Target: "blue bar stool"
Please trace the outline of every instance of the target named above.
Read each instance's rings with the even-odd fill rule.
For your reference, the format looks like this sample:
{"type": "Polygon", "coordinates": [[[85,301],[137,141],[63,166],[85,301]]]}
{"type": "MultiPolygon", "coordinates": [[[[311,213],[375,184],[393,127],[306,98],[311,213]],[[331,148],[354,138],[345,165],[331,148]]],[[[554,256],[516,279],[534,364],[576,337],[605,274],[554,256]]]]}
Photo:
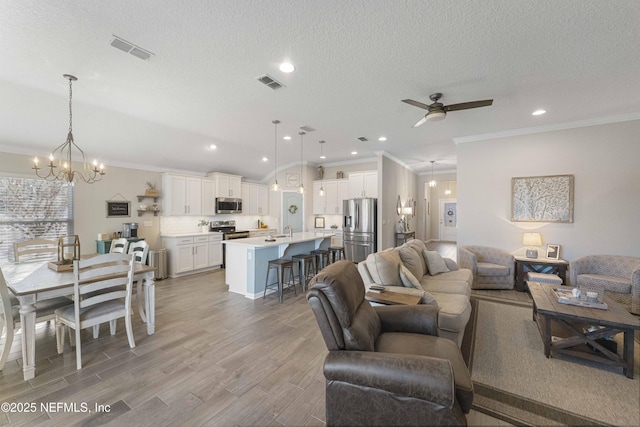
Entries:
{"type": "Polygon", "coordinates": [[[292,256],[292,261],[298,264],[298,273],[299,281],[302,287],[302,291],[305,292],[307,283],[310,278],[309,275],[314,276],[317,272],[315,261],[315,255],[309,254],[300,254],[292,256]]]}
{"type": "Polygon", "coordinates": [[[290,279],[287,283],[290,288],[293,284],[294,293],[297,297],[297,292],[295,288],[295,284],[293,282],[293,263],[290,259],[280,258],[268,262],[268,266],[263,297],[264,300],[268,287],[273,286],[277,286],[277,292],[280,304],[283,302],[284,280],[284,273],[288,268],[289,272],[289,277],[290,279]],[[277,277],[277,282],[269,284],[269,274],[272,269],[276,269],[277,277]]]}
{"type": "Polygon", "coordinates": [[[331,263],[330,255],[329,250],[322,249],[311,250],[311,254],[315,256],[316,260],[316,269],[318,272],[331,263]]]}
{"type": "Polygon", "coordinates": [[[331,256],[331,263],[333,263],[339,260],[347,259],[346,258],[345,250],[343,246],[330,246],[329,249],[331,256]]]}

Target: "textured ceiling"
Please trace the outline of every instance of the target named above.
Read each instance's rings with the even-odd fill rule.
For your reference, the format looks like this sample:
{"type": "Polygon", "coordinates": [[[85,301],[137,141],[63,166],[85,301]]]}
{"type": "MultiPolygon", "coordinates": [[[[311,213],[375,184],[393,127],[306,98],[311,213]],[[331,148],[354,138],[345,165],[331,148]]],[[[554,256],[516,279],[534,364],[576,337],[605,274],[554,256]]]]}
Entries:
{"type": "Polygon", "coordinates": [[[0,18],[0,150],[44,156],[67,136],[67,82],[61,74],[75,74],[80,80],[74,84],[74,134],[77,142],[88,154],[112,165],[141,165],[164,170],[234,172],[254,180],[262,180],[273,171],[274,140],[273,119],[281,120],[279,136],[292,135],[292,141],[279,140],[277,165],[294,164],[300,160],[299,126],[308,125],[318,130],[305,136],[305,162],[319,163],[319,140],[325,140],[326,163],[373,157],[375,152],[384,150],[419,172],[430,171],[430,160],[437,160],[436,169],[456,169],[455,138],[598,118],[640,113],[640,2],[635,0],[610,2],[585,0],[521,1],[277,0],[259,1],[237,0],[171,1],[166,0],[58,1],[1,2],[0,18]],[[424,112],[399,100],[409,98],[430,104],[429,94],[442,91],[444,104],[494,98],[493,107],[449,113],[446,120],[411,128],[424,112]],[[145,62],[108,45],[113,33],[156,54],[145,62]],[[275,92],[254,79],[267,72],[287,86],[275,92]],[[280,72],[277,65],[287,58],[298,68],[291,75],[280,72]],[[547,115],[533,117],[532,110],[546,108],[547,115]],[[356,140],[362,135],[371,140],[365,143],[356,140]],[[217,144],[217,151],[208,151],[209,144],[217,144]],[[389,139],[385,142],[376,141],[381,134],[389,139]]]}

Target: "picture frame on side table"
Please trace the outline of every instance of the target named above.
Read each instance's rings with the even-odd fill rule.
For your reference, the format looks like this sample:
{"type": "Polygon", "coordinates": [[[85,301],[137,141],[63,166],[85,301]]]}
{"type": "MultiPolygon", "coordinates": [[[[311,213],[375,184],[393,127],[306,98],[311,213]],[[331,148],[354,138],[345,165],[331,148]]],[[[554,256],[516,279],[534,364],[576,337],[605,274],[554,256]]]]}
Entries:
{"type": "Polygon", "coordinates": [[[323,217],[315,217],[315,225],[314,223],[315,228],[324,228],[325,226],[325,218],[323,217]]]}
{"type": "Polygon", "coordinates": [[[547,245],[546,254],[546,258],[550,259],[559,260],[560,258],[560,245],[554,244],[549,244],[547,245]]]}

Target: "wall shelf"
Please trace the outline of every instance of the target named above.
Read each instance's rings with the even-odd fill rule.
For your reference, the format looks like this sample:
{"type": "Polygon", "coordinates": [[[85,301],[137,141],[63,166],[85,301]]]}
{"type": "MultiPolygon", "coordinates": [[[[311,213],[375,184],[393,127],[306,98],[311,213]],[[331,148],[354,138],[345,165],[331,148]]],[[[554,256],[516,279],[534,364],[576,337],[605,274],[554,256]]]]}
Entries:
{"type": "Polygon", "coordinates": [[[147,212],[153,212],[154,216],[157,216],[160,211],[159,209],[148,209],[144,210],[137,210],[139,218],[143,214],[147,212]]]}
{"type": "Polygon", "coordinates": [[[154,200],[154,203],[157,203],[159,196],[151,196],[141,195],[137,195],[138,202],[140,202],[144,199],[146,198],[150,198],[154,200]]]}

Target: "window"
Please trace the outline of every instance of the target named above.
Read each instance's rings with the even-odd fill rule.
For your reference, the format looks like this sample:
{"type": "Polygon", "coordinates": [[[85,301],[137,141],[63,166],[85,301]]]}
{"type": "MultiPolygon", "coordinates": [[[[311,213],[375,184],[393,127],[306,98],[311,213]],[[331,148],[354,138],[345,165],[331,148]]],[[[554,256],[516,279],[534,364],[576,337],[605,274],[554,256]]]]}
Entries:
{"type": "Polygon", "coordinates": [[[58,181],[48,181],[40,179],[5,177],[0,177],[0,239],[3,243],[0,247],[0,264],[14,261],[13,250],[13,243],[37,238],[56,239],[61,236],[73,234],[73,185],[58,181]]]}

